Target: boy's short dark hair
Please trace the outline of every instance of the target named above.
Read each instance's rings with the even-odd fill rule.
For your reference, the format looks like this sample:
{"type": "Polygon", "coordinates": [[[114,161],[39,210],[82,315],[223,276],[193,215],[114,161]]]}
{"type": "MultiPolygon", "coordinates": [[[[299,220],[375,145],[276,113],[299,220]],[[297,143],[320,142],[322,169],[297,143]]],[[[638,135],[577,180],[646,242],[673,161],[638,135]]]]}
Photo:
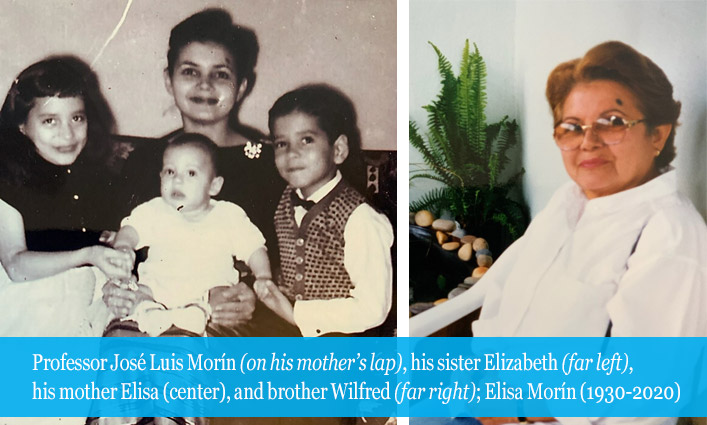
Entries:
{"type": "Polygon", "coordinates": [[[255,83],[255,68],[259,51],[259,46],[256,34],[253,30],[234,24],[230,14],[224,9],[206,9],[187,18],[178,24],[171,30],[169,42],[169,49],[167,54],[169,75],[173,75],[175,65],[181,50],[191,42],[213,42],[226,48],[234,58],[238,83],[244,79],[248,79],[248,91],[255,83]]]}
{"type": "Polygon", "coordinates": [[[165,153],[169,150],[184,146],[194,147],[203,151],[209,159],[214,172],[214,176],[221,176],[221,173],[218,160],[218,146],[208,137],[204,135],[196,133],[182,133],[173,139],[165,148],[165,153]]]}
{"type": "Polygon", "coordinates": [[[271,133],[276,119],[295,112],[302,112],[315,118],[319,126],[327,135],[329,142],[333,144],[337,137],[341,135],[347,136],[350,149],[360,147],[360,132],[358,128],[356,111],[351,100],[337,88],[324,84],[313,84],[303,86],[287,93],[279,98],[270,109],[268,125],[271,133]]]}
{"type": "Polygon", "coordinates": [[[273,134],[274,124],[277,119],[295,112],[301,112],[311,116],[316,119],[319,126],[327,136],[329,143],[333,144],[340,135],[346,135],[348,142],[349,153],[347,159],[338,167],[346,179],[357,189],[361,191],[365,189],[365,178],[361,175],[364,167],[361,150],[361,137],[357,122],[357,116],[355,108],[350,98],[335,87],[325,84],[309,84],[298,88],[283,95],[275,102],[269,112],[268,126],[271,134],[273,134]]]}

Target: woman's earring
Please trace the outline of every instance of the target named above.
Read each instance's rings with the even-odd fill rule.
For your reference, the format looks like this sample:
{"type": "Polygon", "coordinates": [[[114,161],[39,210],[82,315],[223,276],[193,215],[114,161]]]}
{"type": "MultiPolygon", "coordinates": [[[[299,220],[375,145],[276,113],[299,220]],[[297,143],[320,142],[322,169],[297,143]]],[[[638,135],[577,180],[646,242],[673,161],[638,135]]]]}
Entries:
{"type": "Polygon", "coordinates": [[[660,155],[661,151],[662,150],[656,149],[655,156],[656,157],[658,157],[660,155]]]}

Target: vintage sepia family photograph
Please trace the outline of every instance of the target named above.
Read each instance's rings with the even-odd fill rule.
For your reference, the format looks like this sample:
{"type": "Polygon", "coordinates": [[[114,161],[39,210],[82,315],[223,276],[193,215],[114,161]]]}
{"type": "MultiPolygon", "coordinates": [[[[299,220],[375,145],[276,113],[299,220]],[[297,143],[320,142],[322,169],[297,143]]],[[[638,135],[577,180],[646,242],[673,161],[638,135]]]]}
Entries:
{"type": "MultiPolygon", "coordinates": [[[[394,336],[396,332],[394,267],[397,168],[396,115],[397,106],[396,1],[384,1],[94,1],[54,2],[1,0],[0,25],[6,35],[0,42],[0,90],[5,95],[0,116],[0,235],[0,336],[268,336],[394,336]]],[[[48,423],[210,423],[199,418],[43,418],[48,423]]],[[[354,423],[357,419],[323,419],[300,423],[354,423]]],[[[214,423],[280,423],[233,419],[214,423]]]]}

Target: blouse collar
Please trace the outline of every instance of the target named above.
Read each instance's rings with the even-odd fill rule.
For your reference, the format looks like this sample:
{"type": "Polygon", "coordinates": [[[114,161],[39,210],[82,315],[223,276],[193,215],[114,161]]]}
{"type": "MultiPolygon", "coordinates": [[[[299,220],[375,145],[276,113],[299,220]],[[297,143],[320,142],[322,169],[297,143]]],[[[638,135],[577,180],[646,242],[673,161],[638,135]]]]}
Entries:
{"type": "Polygon", "coordinates": [[[576,198],[576,204],[583,205],[584,213],[597,214],[608,213],[650,201],[670,194],[676,192],[677,188],[677,184],[676,171],[671,167],[668,171],[639,186],[610,195],[605,196],[592,199],[588,199],[576,184],[573,193],[576,198]]]}

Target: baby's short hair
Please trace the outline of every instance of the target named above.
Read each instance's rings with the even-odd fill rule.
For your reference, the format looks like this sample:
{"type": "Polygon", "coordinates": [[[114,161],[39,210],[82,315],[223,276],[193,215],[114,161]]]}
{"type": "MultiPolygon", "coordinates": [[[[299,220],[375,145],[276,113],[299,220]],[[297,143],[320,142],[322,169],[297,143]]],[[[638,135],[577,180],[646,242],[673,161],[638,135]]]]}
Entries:
{"type": "Polygon", "coordinates": [[[174,149],[185,146],[194,147],[203,151],[209,159],[215,176],[221,176],[221,173],[218,161],[218,146],[207,136],[197,133],[182,133],[176,137],[169,143],[165,149],[166,153],[169,149],[174,149]]]}

